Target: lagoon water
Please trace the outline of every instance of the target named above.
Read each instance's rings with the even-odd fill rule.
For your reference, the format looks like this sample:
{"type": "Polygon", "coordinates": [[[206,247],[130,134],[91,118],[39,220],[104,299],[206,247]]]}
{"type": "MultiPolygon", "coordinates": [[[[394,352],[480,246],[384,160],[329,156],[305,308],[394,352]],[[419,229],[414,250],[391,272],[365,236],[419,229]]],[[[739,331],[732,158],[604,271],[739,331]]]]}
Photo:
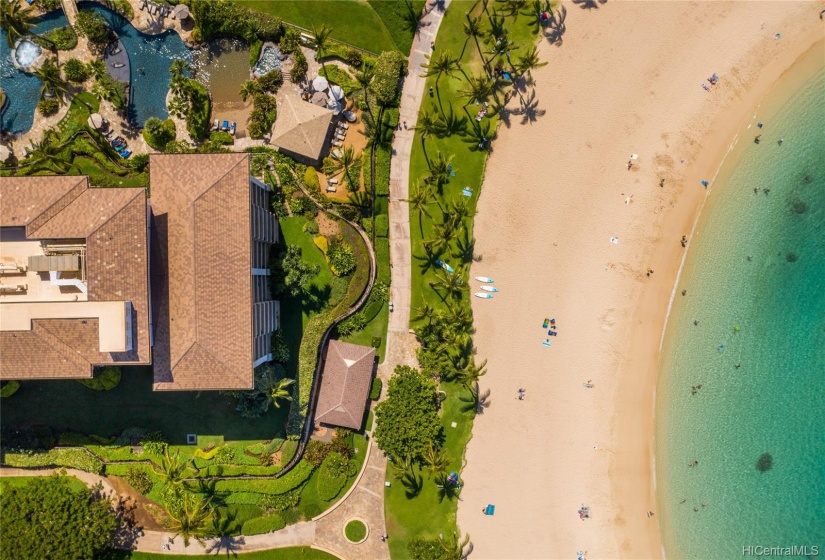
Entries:
{"type": "Polygon", "coordinates": [[[825,72],[819,55],[818,69],[793,85],[793,93],[781,92],[758,109],[751,128],[742,130],[737,144],[719,172],[691,243],[666,331],[657,392],[656,462],[660,521],[667,558],[716,559],[743,558],[743,546],[808,546],[789,557],[806,558],[815,546],[825,555],[825,102],[825,72]],[[752,139],[762,133],[758,146],[752,139]]]}

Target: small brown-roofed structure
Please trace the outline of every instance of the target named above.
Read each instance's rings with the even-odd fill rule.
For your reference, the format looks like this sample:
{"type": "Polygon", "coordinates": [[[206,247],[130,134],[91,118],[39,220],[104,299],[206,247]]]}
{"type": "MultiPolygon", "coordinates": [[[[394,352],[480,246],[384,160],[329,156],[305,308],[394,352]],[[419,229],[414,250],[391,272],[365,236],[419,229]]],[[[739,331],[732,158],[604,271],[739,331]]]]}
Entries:
{"type": "Polygon", "coordinates": [[[146,195],[144,188],[90,188],[88,178],[74,176],[0,178],[0,358],[0,379],[90,378],[95,365],[116,364],[149,364],[151,360],[149,332],[148,257],[146,195]]]}
{"type": "Polygon", "coordinates": [[[375,355],[374,348],[334,340],[329,342],[325,356],[320,389],[315,415],[315,422],[349,428],[356,430],[361,429],[371,385],[375,355]]]}
{"type": "Polygon", "coordinates": [[[278,305],[269,295],[267,284],[269,245],[277,241],[277,222],[267,208],[266,185],[250,178],[248,154],[217,154],[153,155],[150,160],[150,173],[152,221],[152,285],[154,340],[154,386],[156,390],[248,389],[253,387],[253,368],[271,358],[270,344],[271,332],[277,328],[278,305]]]}
{"type": "Polygon", "coordinates": [[[298,97],[287,92],[282,92],[277,96],[278,102],[278,117],[274,126],[271,142],[282,152],[304,163],[311,165],[316,165],[321,161],[324,149],[330,134],[333,114],[331,110],[303,101],[298,97]]]}

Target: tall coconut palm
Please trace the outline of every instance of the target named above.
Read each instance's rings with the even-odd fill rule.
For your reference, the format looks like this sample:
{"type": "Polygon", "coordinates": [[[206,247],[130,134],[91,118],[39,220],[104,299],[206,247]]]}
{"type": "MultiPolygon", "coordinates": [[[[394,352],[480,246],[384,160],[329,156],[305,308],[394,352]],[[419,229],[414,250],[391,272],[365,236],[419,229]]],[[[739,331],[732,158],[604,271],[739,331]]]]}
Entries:
{"type": "Polygon", "coordinates": [[[438,490],[439,500],[441,503],[445,498],[450,499],[457,498],[461,488],[460,482],[456,483],[451,482],[446,472],[440,472],[435,474],[434,481],[438,490]]]}
{"type": "Polygon", "coordinates": [[[409,500],[417,496],[423,488],[423,478],[417,471],[414,461],[409,457],[396,457],[392,463],[394,473],[406,490],[405,494],[409,500]]]}
{"type": "Polygon", "coordinates": [[[413,309],[417,313],[412,319],[418,321],[426,320],[428,324],[432,324],[433,321],[436,315],[436,311],[433,305],[426,301],[420,306],[413,309]]]}
{"type": "Polygon", "coordinates": [[[506,29],[504,21],[504,17],[499,16],[495,8],[494,7],[492,14],[488,14],[488,21],[490,25],[490,28],[487,35],[493,44],[499,39],[502,39],[506,34],[506,29]]]}
{"type": "MultiPolygon", "coordinates": [[[[470,39],[474,39],[477,44],[478,42],[478,38],[482,33],[480,25],[481,17],[471,17],[470,12],[466,12],[465,15],[467,21],[463,25],[463,31],[465,35],[465,40],[463,44],[461,52],[458,58],[459,61],[463,60],[466,47],[470,39]]],[[[482,62],[484,62],[484,58],[482,56],[482,62]]]]}
{"type": "Polygon", "coordinates": [[[444,449],[433,445],[430,441],[427,449],[426,449],[421,458],[427,470],[432,473],[444,473],[451,462],[444,449]]]}
{"type": "Polygon", "coordinates": [[[469,534],[465,535],[463,539],[460,536],[460,534],[452,533],[445,538],[443,535],[439,537],[439,544],[444,552],[443,560],[466,560],[472,552],[473,548],[469,534]]]}
{"type": "Polygon", "coordinates": [[[441,289],[455,299],[459,299],[463,293],[468,288],[465,275],[457,271],[455,274],[436,273],[436,277],[437,281],[430,284],[435,289],[441,289]]]}
{"type": "Polygon", "coordinates": [[[363,69],[355,74],[355,78],[360,88],[361,92],[363,92],[365,104],[370,115],[372,115],[372,110],[368,99],[369,87],[374,77],[374,68],[365,64],[363,65],[363,69]]]}
{"type": "Polygon", "coordinates": [[[438,129],[437,124],[437,120],[434,114],[430,111],[426,111],[420,115],[414,130],[420,133],[420,137],[425,158],[429,166],[429,158],[426,147],[426,139],[432,134],[436,134],[438,129]]]}
{"type": "Polygon", "coordinates": [[[449,110],[440,114],[436,122],[436,135],[441,138],[457,135],[464,135],[467,128],[467,118],[463,116],[458,117],[454,113],[452,105],[449,105],[449,110]]]}
{"type": "Polygon", "coordinates": [[[418,25],[420,17],[420,13],[416,13],[410,0],[404,0],[405,10],[401,13],[402,21],[402,26],[405,31],[412,33],[418,34],[418,25]]]}
{"type": "Polygon", "coordinates": [[[513,17],[516,21],[520,12],[525,6],[527,4],[527,0],[495,0],[504,7],[504,16],[513,17]]]}
{"type": "Polygon", "coordinates": [[[435,185],[437,190],[440,192],[443,185],[449,182],[449,179],[453,171],[452,166],[453,155],[445,156],[440,152],[438,152],[436,157],[431,161],[429,166],[430,172],[427,182],[435,185]]]}
{"type": "Polygon", "coordinates": [[[316,57],[321,63],[324,76],[327,76],[325,65],[323,58],[324,57],[323,52],[328,44],[330,35],[333,29],[326,26],[324,23],[320,28],[320,29],[313,25],[312,29],[310,45],[316,52],[316,57]]]}
{"type": "Polygon", "coordinates": [[[57,138],[53,131],[46,131],[39,142],[31,141],[30,146],[27,151],[25,163],[30,164],[30,169],[36,168],[39,164],[52,168],[59,173],[65,174],[74,166],[59,155],[66,147],[68,143],[61,143],[57,142],[57,138]]]}
{"type": "Polygon", "coordinates": [[[432,217],[427,208],[431,201],[434,195],[432,187],[428,185],[422,185],[417,181],[413,186],[410,193],[410,197],[407,201],[413,210],[418,213],[420,232],[423,238],[423,215],[427,215],[428,219],[432,217]]]}
{"type": "Polygon", "coordinates": [[[462,140],[464,142],[470,145],[469,150],[474,151],[489,150],[492,142],[497,136],[497,132],[488,119],[473,125],[462,140]]]}
{"type": "Polygon", "coordinates": [[[550,0],[533,0],[530,6],[522,13],[530,18],[530,23],[533,28],[533,33],[537,35],[545,23],[542,19],[543,14],[546,13],[552,16],[552,8],[550,0]]]}
{"type": "Polygon", "coordinates": [[[435,88],[440,109],[443,111],[443,107],[440,96],[439,84],[440,78],[444,75],[454,77],[456,71],[460,70],[458,59],[454,58],[449,51],[441,51],[437,56],[433,55],[426,55],[428,62],[421,65],[426,70],[423,76],[426,77],[436,76],[435,88]]]}
{"type": "Polygon", "coordinates": [[[430,248],[435,254],[440,254],[447,250],[452,242],[457,238],[460,232],[452,220],[446,220],[443,224],[434,224],[434,237],[428,240],[427,241],[430,248]]]}
{"type": "Polygon", "coordinates": [[[3,1],[0,4],[0,28],[6,30],[6,36],[7,46],[12,49],[16,40],[27,36],[31,34],[31,29],[34,25],[35,19],[32,7],[22,7],[22,3],[15,1],[11,2],[3,1]]]}
{"type": "Polygon", "coordinates": [[[547,65],[548,61],[541,61],[538,55],[536,45],[532,45],[523,55],[519,57],[515,66],[516,70],[521,74],[527,74],[530,78],[532,80],[531,70],[547,65]]]}
{"type": "Polygon", "coordinates": [[[347,146],[338,150],[332,154],[332,159],[335,163],[335,169],[340,172],[342,171],[346,180],[348,189],[352,191],[357,191],[359,187],[359,183],[358,178],[354,176],[353,167],[357,159],[353,146],[347,146]]]}
{"type": "Polygon", "coordinates": [[[106,61],[99,59],[93,59],[86,64],[89,74],[95,78],[96,80],[101,78],[107,71],[106,66],[106,61]]]}
{"type": "Polygon", "coordinates": [[[67,81],[63,79],[59,66],[53,58],[47,58],[44,62],[41,67],[34,70],[34,74],[41,80],[42,84],[40,95],[41,100],[45,98],[48,94],[55,96],[62,105],[64,102],[64,97],[69,91],[69,85],[67,81]]]}
{"type": "Polygon", "coordinates": [[[468,388],[479,381],[480,377],[486,374],[486,368],[487,360],[485,360],[480,364],[476,364],[474,359],[471,355],[467,364],[462,371],[458,373],[458,379],[468,388]]]}
{"type": "Polygon", "coordinates": [[[496,80],[485,74],[482,74],[477,76],[471,75],[465,88],[458,90],[458,94],[463,98],[467,98],[467,102],[464,106],[470,105],[472,103],[484,102],[492,92],[495,86],[496,80]]]}
{"type": "Polygon", "coordinates": [[[295,384],[295,379],[286,378],[282,378],[271,388],[269,392],[272,403],[276,408],[280,408],[280,401],[284,401],[291,402],[293,399],[291,386],[295,384]]]}
{"type": "Polygon", "coordinates": [[[256,95],[262,92],[261,87],[257,80],[245,80],[241,86],[240,93],[241,97],[244,102],[250,97],[254,98],[255,94],[256,95]]]}
{"type": "Polygon", "coordinates": [[[169,509],[168,514],[171,519],[168,526],[169,530],[174,533],[174,538],[182,536],[185,547],[189,545],[190,539],[194,537],[199,543],[203,545],[202,539],[206,534],[213,512],[211,505],[211,499],[202,499],[195,494],[183,493],[179,507],[169,509]]]}
{"type": "Polygon", "coordinates": [[[188,471],[192,465],[193,459],[183,460],[177,450],[171,455],[167,446],[164,450],[160,465],[152,463],[152,468],[154,471],[167,487],[174,491],[181,490],[188,471]]]}

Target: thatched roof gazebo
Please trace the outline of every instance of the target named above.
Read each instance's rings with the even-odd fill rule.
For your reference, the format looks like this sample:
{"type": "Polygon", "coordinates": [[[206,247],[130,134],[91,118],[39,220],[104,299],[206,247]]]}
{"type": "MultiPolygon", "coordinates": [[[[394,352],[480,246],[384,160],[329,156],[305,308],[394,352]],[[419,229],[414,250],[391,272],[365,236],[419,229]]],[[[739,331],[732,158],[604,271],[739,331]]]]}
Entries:
{"type": "Polygon", "coordinates": [[[98,113],[94,113],[89,116],[88,121],[89,126],[97,130],[102,130],[105,126],[105,122],[102,116],[98,113]]]}

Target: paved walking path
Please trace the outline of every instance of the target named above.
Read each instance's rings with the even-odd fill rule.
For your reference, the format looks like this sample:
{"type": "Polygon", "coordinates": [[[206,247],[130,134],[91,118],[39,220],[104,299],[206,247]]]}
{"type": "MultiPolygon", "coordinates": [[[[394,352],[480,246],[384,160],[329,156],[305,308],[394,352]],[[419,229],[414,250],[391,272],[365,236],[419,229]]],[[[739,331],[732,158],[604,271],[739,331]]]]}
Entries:
{"type": "MultiPolygon", "coordinates": [[[[415,138],[415,126],[425,91],[426,78],[422,77],[422,64],[427,62],[426,56],[432,52],[431,43],[435,40],[444,12],[437,8],[428,8],[428,12],[420,21],[418,32],[413,42],[408,65],[409,72],[404,82],[400,106],[400,121],[403,127],[396,131],[392,146],[393,152],[391,161],[389,215],[390,225],[390,257],[392,266],[390,295],[394,305],[394,311],[390,317],[387,344],[389,348],[398,341],[404,346],[415,345],[414,338],[409,333],[411,302],[411,254],[409,205],[406,201],[409,197],[410,156],[415,138]]],[[[450,2],[446,0],[442,5],[445,11],[450,2]]]]}

